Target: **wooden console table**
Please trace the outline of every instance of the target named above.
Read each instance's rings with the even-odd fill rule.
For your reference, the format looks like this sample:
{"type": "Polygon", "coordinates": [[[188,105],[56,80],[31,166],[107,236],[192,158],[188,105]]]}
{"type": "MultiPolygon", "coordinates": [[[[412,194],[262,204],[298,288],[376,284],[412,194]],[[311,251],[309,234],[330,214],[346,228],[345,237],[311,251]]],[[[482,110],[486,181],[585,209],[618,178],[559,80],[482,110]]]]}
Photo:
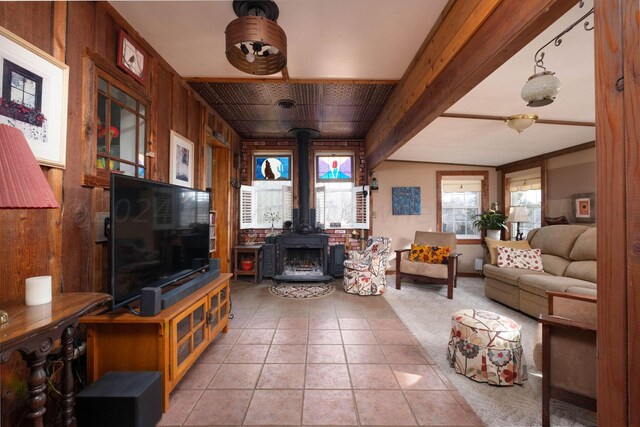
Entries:
{"type": "Polygon", "coordinates": [[[46,398],[46,375],[43,368],[47,356],[53,348],[56,340],[61,339],[63,360],[61,410],[63,426],[71,426],[73,422],[74,391],[74,382],[72,369],[74,333],[80,316],[96,311],[110,303],[111,299],[110,295],[99,293],[64,293],[53,295],[51,303],[35,306],[18,305],[4,306],[9,315],[9,321],[0,327],[0,363],[6,363],[14,351],[20,352],[27,362],[30,371],[27,382],[29,390],[28,406],[29,410],[26,417],[32,420],[33,427],[42,427],[46,398]]]}
{"type": "Polygon", "coordinates": [[[100,315],[86,316],[79,320],[87,326],[87,374],[89,382],[96,381],[103,375],[110,371],[160,371],[162,375],[163,397],[163,412],[168,411],[170,393],[208,345],[221,332],[227,332],[230,307],[230,273],[221,273],[218,277],[173,305],[163,310],[157,316],[143,317],[134,315],[124,308],[100,315]]]}

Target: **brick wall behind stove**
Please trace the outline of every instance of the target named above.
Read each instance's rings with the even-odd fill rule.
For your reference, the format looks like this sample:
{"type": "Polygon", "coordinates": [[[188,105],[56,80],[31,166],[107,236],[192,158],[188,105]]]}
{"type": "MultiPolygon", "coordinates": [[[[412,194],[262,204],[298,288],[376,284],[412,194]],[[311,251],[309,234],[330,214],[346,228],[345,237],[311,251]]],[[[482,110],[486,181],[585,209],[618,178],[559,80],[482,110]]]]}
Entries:
{"type": "MultiPolygon", "coordinates": [[[[290,151],[293,155],[294,171],[294,183],[293,187],[294,197],[294,206],[297,206],[298,195],[297,182],[297,141],[242,141],[241,170],[241,180],[243,185],[251,185],[252,177],[252,158],[254,152],[283,151],[290,151]]],[[[356,170],[356,185],[366,185],[368,172],[366,166],[364,141],[311,141],[310,155],[313,159],[317,151],[343,153],[349,151],[354,152],[354,162],[356,170]]],[[[329,235],[329,245],[344,244],[348,247],[353,248],[359,247],[359,240],[351,237],[351,229],[329,229],[324,232],[329,235]]],[[[255,229],[258,243],[264,243],[269,229],[255,229]]],[[[311,164],[312,183],[315,170],[315,165],[311,164]]],[[[275,229],[279,233],[281,229],[275,229]]]]}

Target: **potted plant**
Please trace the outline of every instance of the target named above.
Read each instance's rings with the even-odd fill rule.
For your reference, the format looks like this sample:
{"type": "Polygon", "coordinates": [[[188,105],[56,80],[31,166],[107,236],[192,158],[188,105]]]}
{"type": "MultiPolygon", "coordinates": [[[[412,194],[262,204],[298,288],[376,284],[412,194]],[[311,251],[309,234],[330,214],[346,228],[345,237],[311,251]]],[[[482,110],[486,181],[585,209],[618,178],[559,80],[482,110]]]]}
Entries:
{"type": "Polygon", "coordinates": [[[487,237],[493,238],[499,240],[502,229],[507,230],[506,222],[507,218],[503,213],[495,210],[490,210],[487,212],[479,214],[473,216],[474,219],[473,224],[477,229],[485,231],[487,237]]]}

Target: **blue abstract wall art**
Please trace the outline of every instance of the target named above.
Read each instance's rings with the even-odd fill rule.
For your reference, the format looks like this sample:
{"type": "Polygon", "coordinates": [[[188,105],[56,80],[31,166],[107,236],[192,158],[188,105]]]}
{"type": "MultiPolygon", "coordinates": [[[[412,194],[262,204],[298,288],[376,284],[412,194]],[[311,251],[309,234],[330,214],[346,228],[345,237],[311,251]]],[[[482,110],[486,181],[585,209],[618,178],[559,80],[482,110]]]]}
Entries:
{"type": "Polygon", "coordinates": [[[392,187],[392,215],[421,215],[421,204],[420,187],[392,187]]]}

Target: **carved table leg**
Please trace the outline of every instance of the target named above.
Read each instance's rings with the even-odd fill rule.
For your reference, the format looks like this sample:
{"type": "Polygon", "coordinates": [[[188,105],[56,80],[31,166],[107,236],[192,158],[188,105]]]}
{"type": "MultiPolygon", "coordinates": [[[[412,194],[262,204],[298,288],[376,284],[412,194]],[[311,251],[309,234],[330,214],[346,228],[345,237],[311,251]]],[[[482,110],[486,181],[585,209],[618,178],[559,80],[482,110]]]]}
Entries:
{"type": "Polygon", "coordinates": [[[61,400],[62,426],[71,426],[73,421],[74,397],[74,379],[72,370],[72,366],[74,349],[73,345],[74,329],[71,325],[64,330],[61,338],[62,342],[63,371],[62,374],[62,396],[61,400]]]}
{"type": "Polygon", "coordinates": [[[47,351],[44,352],[36,351],[29,354],[27,358],[27,362],[30,372],[27,380],[29,395],[27,402],[29,409],[26,417],[32,420],[33,427],[43,427],[43,416],[46,411],[45,404],[46,400],[46,396],[45,392],[46,386],[45,382],[46,376],[43,366],[46,360],[47,351]]]}

